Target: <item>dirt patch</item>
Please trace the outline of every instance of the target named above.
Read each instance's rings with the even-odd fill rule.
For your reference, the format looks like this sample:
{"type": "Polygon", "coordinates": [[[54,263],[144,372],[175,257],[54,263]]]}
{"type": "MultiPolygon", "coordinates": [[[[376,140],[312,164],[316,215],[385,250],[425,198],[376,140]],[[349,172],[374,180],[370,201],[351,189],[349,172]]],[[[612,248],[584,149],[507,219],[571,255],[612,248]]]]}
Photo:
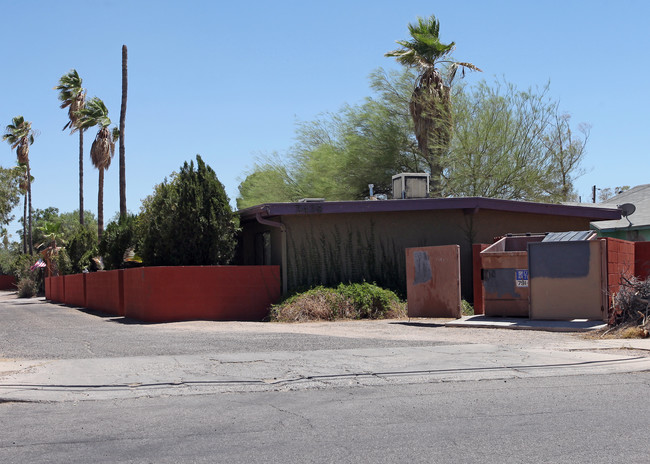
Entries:
{"type": "Polygon", "coordinates": [[[620,347],[612,347],[610,348],[602,348],[580,349],[568,350],[571,351],[579,351],[600,353],[604,353],[614,355],[629,357],[650,357],[650,350],[640,349],[636,348],[620,347]]]}
{"type": "Polygon", "coordinates": [[[18,295],[17,291],[13,290],[0,290],[0,300],[4,300],[17,299],[18,295]]]}
{"type": "Polygon", "coordinates": [[[647,338],[647,331],[645,331],[643,327],[640,327],[635,324],[625,324],[615,327],[610,327],[597,330],[584,334],[584,338],[589,339],[642,339],[647,338]]]}

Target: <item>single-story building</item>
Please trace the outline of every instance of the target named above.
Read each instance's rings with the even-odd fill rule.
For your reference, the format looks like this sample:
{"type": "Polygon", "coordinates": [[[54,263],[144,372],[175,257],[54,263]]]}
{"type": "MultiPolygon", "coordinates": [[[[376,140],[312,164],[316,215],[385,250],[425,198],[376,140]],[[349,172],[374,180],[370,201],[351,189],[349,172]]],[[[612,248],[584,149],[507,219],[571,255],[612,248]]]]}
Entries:
{"type": "Polygon", "coordinates": [[[613,197],[597,205],[603,207],[615,208],[624,204],[632,204],[634,207],[634,212],[625,217],[614,220],[591,222],[592,229],[596,230],[600,236],[616,238],[631,241],[650,241],[650,183],[636,186],[613,197]]]}
{"type": "Polygon", "coordinates": [[[587,230],[591,221],[620,219],[620,211],[611,207],[586,207],[473,197],[465,198],[429,198],[353,201],[306,201],[291,203],[266,203],[239,211],[242,233],[238,257],[241,264],[276,264],[281,266],[283,293],[317,285],[335,285],[341,282],[370,281],[406,295],[405,248],[455,244],[460,245],[462,294],[465,299],[472,301],[472,243],[493,243],[494,238],[510,233],[529,233],[587,230]]]}

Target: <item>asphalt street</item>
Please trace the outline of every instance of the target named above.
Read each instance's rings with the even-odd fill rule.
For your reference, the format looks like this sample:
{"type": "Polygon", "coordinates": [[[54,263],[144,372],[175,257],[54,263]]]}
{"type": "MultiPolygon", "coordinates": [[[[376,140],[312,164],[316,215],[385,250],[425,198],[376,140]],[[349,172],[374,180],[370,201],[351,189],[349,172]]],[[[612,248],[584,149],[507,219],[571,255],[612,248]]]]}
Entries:
{"type": "Polygon", "coordinates": [[[647,340],[600,340],[577,334],[444,327],[442,321],[354,321],[331,323],[287,324],[195,321],[169,324],[146,324],[50,303],[42,299],[20,300],[0,294],[0,428],[0,462],[404,462],[648,462],[643,430],[647,427],[647,410],[642,399],[650,393],[650,346],[647,340]]]}

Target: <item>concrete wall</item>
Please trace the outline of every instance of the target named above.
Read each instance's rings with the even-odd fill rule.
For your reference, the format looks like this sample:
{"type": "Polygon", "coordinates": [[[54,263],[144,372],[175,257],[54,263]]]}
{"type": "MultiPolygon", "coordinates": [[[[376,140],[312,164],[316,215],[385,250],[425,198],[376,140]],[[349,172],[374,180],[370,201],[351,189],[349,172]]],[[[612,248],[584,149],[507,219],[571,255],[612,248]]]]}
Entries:
{"type": "Polygon", "coordinates": [[[261,320],[267,317],[270,306],[280,299],[280,271],[278,266],[185,266],[181,267],[156,267],[109,271],[45,278],[46,296],[48,300],[84,307],[117,316],[123,316],[147,322],[164,322],[200,319],[207,320],[261,320]],[[81,303],[85,291],[85,305],[81,303]]]}
{"type": "Polygon", "coordinates": [[[69,305],[81,307],[86,307],[86,274],[75,274],[73,275],[68,275],[64,276],[65,296],[64,303],[69,305]]]}
{"type": "MultiPolygon", "coordinates": [[[[585,218],[484,210],[474,211],[450,210],[347,214],[316,214],[292,215],[268,218],[285,224],[287,228],[288,280],[289,291],[316,285],[335,285],[341,282],[359,282],[365,280],[398,291],[402,296],[406,296],[405,248],[456,244],[460,246],[462,296],[469,301],[473,299],[472,243],[493,243],[495,237],[511,233],[583,230],[589,230],[589,220],[585,218]]],[[[252,222],[243,223],[243,229],[240,256],[243,264],[254,264],[254,235],[268,229],[272,237],[272,264],[281,265],[280,242],[280,229],[252,222]]]]}
{"type": "Polygon", "coordinates": [[[46,298],[49,300],[63,303],[65,300],[65,295],[64,276],[58,276],[46,278],[46,298]]]}
{"type": "Polygon", "coordinates": [[[124,316],[123,278],[124,270],[115,270],[111,271],[107,271],[88,273],[86,280],[86,296],[87,302],[85,306],[91,309],[116,316],[124,316]]]}
{"type": "Polygon", "coordinates": [[[124,271],[124,304],[126,316],[147,322],[160,322],[190,320],[234,320],[259,321],[267,317],[269,306],[280,299],[280,275],[278,266],[188,266],[186,267],[155,267],[128,269],[124,271]]]}
{"type": "Polygon", "coordinates": [[[16,288],[16,282],[14,276],[10,275],[0,275],[0,290],[15,290],[16,288]]]}

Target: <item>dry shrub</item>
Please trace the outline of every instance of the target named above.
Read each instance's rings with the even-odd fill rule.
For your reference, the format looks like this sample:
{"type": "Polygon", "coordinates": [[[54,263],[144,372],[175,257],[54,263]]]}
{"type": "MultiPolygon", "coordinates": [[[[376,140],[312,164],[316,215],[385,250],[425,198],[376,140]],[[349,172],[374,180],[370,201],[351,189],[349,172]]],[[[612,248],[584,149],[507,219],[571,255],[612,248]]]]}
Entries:
{"type": "Polygon", "coordinates": [[[18,298],[31,298],[37,294],[38,290],[38,284],[32,277],[26,276],[20,279],[17,284],[18,294],[18,298]]]}
{"type": "Polygon", "coordinates": [[[613,333],[619,338],[642,338],[646,337],[650,328],[650,279],[642,280],[635,277],[631,277],[621,276],[621,283],[619,291],[614,296],[614,308],[609,322],[611,327],[606,333],[613,333]]]}
{"type": "Polygon", "coordinates": [[[631,327],[627,327],[623,328],[618,332],[618,338],[629,339],[646,338],[646,333],[643,327],[635,326],[631,327]]]}
{"type": "Polygon", "coordinates": [[[281,303],[272,307],[271,314],[271,320],[279,322],[299,322],[347,319],[358,319],[367,318],[371,319],[398,318],[406,317],[406,304],[400,300],[393,292],[380,288],[373,284],[364,283],[358,284],[340,285],[335,289],[320,286],[293,296],[281,303]]]}

